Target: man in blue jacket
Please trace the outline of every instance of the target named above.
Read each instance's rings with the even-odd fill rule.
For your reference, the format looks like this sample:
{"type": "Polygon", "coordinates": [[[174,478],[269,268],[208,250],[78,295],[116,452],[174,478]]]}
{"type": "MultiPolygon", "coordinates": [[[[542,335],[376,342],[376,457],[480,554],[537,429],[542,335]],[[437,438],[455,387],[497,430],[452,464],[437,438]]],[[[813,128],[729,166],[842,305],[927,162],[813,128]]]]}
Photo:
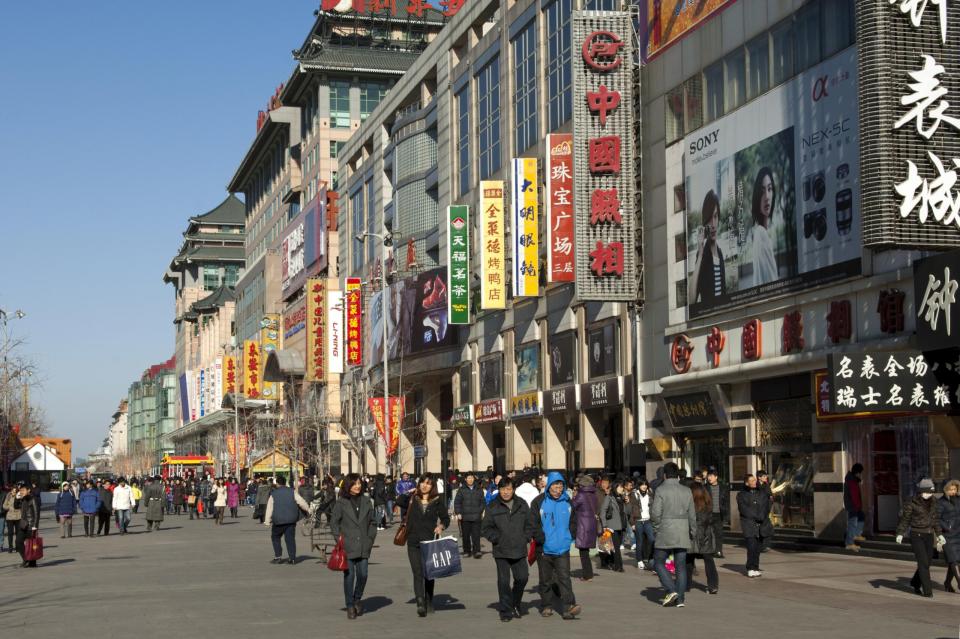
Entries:
{"type": "Polygon", "coordinates": [[[581,606],[576,604],[570,576],[570,548],[576,533],[576,517],[573,513],[564,478],[559,472],[553,471],[547,476],[547,490],[533,501],[530,508],[537,550],[537,556],[540,574],[541,616],[548,617],[557,609],[565,620],[573,619],[581,612],[581,606]]]}
{"type": "Polygon", "coordinates": [[[98,491],[89,480],[85,484],[84,490],[80,492],[79,501],[79,506],[84,518],[84,536],[89,537],[95,537],[97,521],[97,516],[102,504],[98,491]]]}

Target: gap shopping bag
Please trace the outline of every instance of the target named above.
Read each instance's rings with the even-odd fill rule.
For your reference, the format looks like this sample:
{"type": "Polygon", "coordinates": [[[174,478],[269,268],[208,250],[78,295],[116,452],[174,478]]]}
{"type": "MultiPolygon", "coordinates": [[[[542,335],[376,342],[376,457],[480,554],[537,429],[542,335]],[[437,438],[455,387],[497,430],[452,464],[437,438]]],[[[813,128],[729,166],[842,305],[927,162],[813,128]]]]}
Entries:
{"type": "Polygon", "coordinates": [[[435,540],[421,542],[420,546],[424,567],[424,578],[430,580],[452,576],[461,573],[461,565],[459,549],[456,537],[445,537],[435,540]]]}
{"type": "Polygon", "coordinates": [[[43,558],[43,540],[37,531],[34,535],[24,540],[24,560],[29,562],[39,560],[43,558]]]}

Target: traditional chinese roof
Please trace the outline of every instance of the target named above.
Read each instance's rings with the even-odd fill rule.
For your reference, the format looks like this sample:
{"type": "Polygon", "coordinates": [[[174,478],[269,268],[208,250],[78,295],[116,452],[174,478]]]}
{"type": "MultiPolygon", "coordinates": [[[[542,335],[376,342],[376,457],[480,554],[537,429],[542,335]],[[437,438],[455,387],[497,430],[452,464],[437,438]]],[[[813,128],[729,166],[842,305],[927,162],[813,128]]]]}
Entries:
{"type": "Polygon", "coordinates": [[[244,203],[238,199],[235,195],[230,194],[218,206],[203,214],[189,218],[190,223],[207,224],[228,225],[243,226],[245,222],[245,218],[246,212],[244,203]]]}
{"type": "Polygon", "coordinates": [[[228,302],[235,302],[237,298],[234,288],[222,284],[208,296],[192,304],[191,310],[200,313],[214,311],[222,307],[228,302]]]}
{"type": "Polygon", "coordinates": [[[325,45],[319,47],[310,55],[299,59],[301,69],[314,70],[402,75],[412,66],[419,56],[419,52],[393,50],[386,48],[365,48],[334,45],[325,45]]]}

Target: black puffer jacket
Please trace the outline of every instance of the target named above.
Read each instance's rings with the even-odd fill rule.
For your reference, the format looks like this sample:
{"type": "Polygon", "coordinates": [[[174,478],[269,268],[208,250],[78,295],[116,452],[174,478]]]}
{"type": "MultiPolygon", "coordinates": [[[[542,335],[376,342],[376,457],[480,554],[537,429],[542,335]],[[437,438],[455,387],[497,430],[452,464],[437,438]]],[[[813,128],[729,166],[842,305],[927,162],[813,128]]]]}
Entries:
{"type": "Polygon", "coordinates": [[[493,544],[493,557],[508,559],[519,559],[527,556],[529,542],[533,536],[533,528],[530,516],[530,510],[524,499],[514,497],[509,506],[497,497],[487,508],[484,514],[480,533],[493,544]]]}
{"type": "Polygon", "coordinates": [[[768,519],[770,508],[769,495],[762,489],[745,489],[736,495],[742,532],[745,538],[758,538],[762,536],[761,528],[768,519]]]}
{"type": "Polygon", "coordinates": [[[39,522],[40,512],[35,498],[30,494],[28,494],[20,500],[20,507],[21,516],[17,524],[20,530],[28,531],[39,526],[39,522]]]}
{"type": "Polygon", "coordinates": [[[914,533],[932,533],[939,536],[942,532],[937,504],[935,498],[925,499],[917,495],[903,506],[896,531],[896,535],[905,535],[908,529],[914,533]]]}
{"type": "Polygon", "coordinates": [[[713,525],[713,513],[709,511],[702,512],[696,511],[696,530],[691,537],[691,547],[688,553],[700,555],[711,555],[717,553],[717,540],[716,531],[713,525]]]}
{"type": "Polygon", "coordinates": [[[457,493],[454,505],[455,513],[462,516],[463,521],[471,522],[480,521],[483,516],[486,502],[485,501],[484,492],[475,481],[471,489],[465,484],[461,486],[457,493]]]}

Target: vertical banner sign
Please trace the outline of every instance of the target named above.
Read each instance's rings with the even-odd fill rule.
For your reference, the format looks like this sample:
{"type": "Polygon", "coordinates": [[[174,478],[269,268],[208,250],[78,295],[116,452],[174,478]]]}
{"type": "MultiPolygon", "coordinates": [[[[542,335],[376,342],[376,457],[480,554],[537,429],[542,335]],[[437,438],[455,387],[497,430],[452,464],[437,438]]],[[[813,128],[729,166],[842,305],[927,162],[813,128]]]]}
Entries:
{"type": "MultiPolygon", "coordinates": [[[[261,380],[263,380],[264,371],[269,354],[276,351],[280,346],[280,315],[276,314],[268,314],[263,317],[261,324],[260,345],[261,343],[261,368],[260,372],[261,380]]],[[[278,385],[274,382],[262,381],[261,393],[262,399],[277,399],[278,389],[278,385]]]]}
{"type": "Polygon", "coordinates": [[[381,395],[381,397],[368,398],[368,408],[374,421],[377,431],[385,443],[387,440],[387,434],[385,430],[384,399],[381,395]]]}
{"type": "Polygon", "coordinates": [[[397,451],[399,444],[400,432],[402,427],[405,410],[405,397],[389,397],[390,427],[389,437],[387,443],[387,458],[392,457],[397,451]]]}
{"type": "Polygon", "coordinates": [[[573,134],[552,134],[547,136],[548,162],[546,175],[547,239],[547,282],[574,282],[574,260],[573,181],[573,134]]]}
{"type": "Polygon", "coordinates": [[[538,269],[539,265],[538,248],[538,193],[537,158],[514,158],[512,179],[514,256],[513,263],[513,292],[515,297],[539,295],[538,269]]]}
{"type": "Polygon", "coordinates": [[[224,382],[223,389],[223,395],[232,395],[237,393],[237,365],[236,358],[232,356],[225,356],[222,358],[223,378],[224,382]]]}
{"type": "Polygon", "coordinates": [[[327,373],[340,374],[344,372],[343,360],[344,332],[344,296],[343,291],[327,291],[328,315],[327,338],[328,349],[327,358],[327,373]]]}
{"type": "Polygon", "coordinates": [[[205,373],[205,369],[200,369],[198,386],[199,390],[199,416],[202,417],[206,415],[206,385],[207,381],[205,373]]]}
{"type": "Polygon", "coordinates": [[[260,367],[261,355],[259,343],[253,340],[246,340],[244,343],[243,355],[244,367],[244,383],[245,395],[249,398],[258,400],[261,396],[261,386],[260,367]]]}
{"type": "Polygon", "coordinates": [[[325,281],[320,278],[309,278],[307,282],[307,338],[306,371],[305,381],[310,382],[326,382],[326,350],[327,346],[325,338],[326,322],[326,305],[327,301],[325,281]]]}
{"type": "Polygon", "coordinates": [[[215,380],[213,398],[213,409],[218,410],[222,408],[223,388],[223,369],[221,360],[217,360],[214,365],[215,369],[215,380]]]}
{"type": "Polygon", "coordinates": [[[347,337],[347,364],[353,366],[362,365],[362,301],[361,278],[346,278],[346,315],[347,337]]]}
{"type": "Polygon", "coordinates": [[[576,296],[580,300],[633,301],[637,299],[637,257],[635,248],[633,71],[634,41],[631,14],[624,12],[589,12],[577,11],[573,13],[574,130],[578,132],[574,149],[575,259],[576,296]]]}
{"type": "Polygon", "coordinates": [[[505,266],[503,181],[481,181],[480,186],[481,194],[480,205],[481,309],[504,309],[506,300],[506,275],[505,266]]]}
{"type": "Polygon", "coordinates": [[[469,226],[469,206],[448,206],[447,247],[448,311],[448,324],[470,324],[470,278],[469,259],[470,249],[469,226]]]}

